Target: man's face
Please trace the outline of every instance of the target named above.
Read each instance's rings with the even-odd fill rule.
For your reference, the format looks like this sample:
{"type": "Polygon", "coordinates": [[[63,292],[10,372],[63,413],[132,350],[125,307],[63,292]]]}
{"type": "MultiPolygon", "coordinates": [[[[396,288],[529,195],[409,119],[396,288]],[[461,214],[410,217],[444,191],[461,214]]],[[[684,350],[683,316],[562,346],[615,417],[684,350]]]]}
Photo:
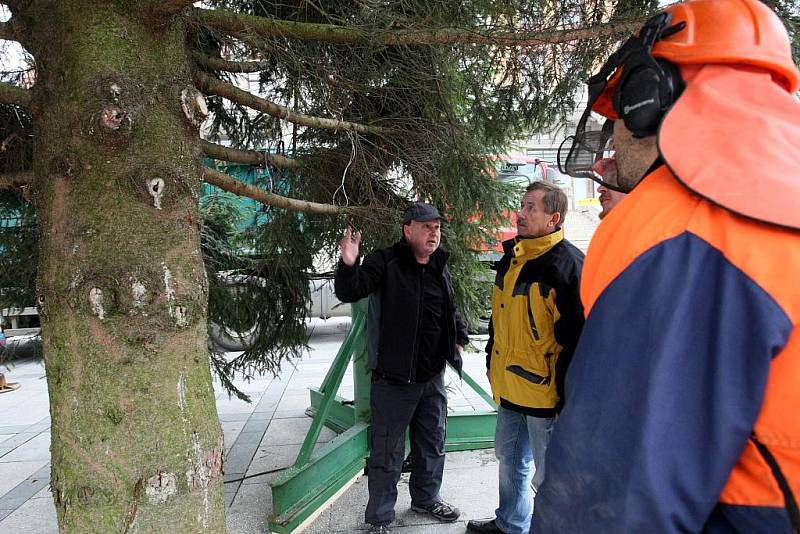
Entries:
{"type": "Polygon", "coordinates": [[[528,238],[540,237],[552,233],[560,220],[560,213],[547,214],[545,211],[544,199],[545,191],[539,190],[526,192],[522,198],[520,208],[517,214],[517,231],[519,237],[528,238]]]}
{"type": "MultiPolygon", "coordinates": [[[[599,194],[599,200],[602,210],[599,215],[599,219],[603,219],[607,215],[626,194],[610,189],[603,185],[599,185],[597,190],[599,194]]],[[[597,172],[601,174],[603,181],[613,186],[618,185],[618,174],[616,161],[612,158],[607,158],[600,161],[595,165],[597,172]]]]}
{"type": "Polygon", "coordinates": [[[639,182],[658,157],[657,136],[650,136],[643,138],[635,138],[631,132],[626,127],[623,120],[615,120],[614,125],[613,142],[618,173],[617,181],[622,189],[629,191],[639,182]]]}
{"type": "Polygon", "coordinates": [[[602,209],[598,218],[602,219],[609,214],[612,209],[627,195],[607,188],[601,184],[597,190],[599,194],[599,199],[602,209]]]}
{"type": "Polygon", "coordinates": [[[405,238],[414,253],[416,257],[429,257],[439,246],[441,238],[441,225],[439,220],[420,222],[412,220],[409,224],[404,225],[403,229],[405,238]]]}

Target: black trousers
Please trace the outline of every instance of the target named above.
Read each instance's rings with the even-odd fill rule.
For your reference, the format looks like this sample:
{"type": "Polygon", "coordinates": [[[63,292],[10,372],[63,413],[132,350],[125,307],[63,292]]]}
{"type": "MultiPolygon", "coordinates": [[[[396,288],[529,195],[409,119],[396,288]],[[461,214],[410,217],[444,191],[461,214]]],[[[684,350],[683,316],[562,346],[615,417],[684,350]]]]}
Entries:
{"type": "Polygon", "coordinates": [[[412,469],[409,486],[412,503],[424,506],[439,501],[445,458],[444,442],[447,411],[447,399],[442,372],[427,382],[407,384],[398,383],[373,375],[371,386],[371,405],[370,456],[368,462],[368,479],[369,499],[365,514],[366,522],[372,524],[390,523],[395,519],[395,505],[397,497],[397,487],[404,458],[405,431],[410,425],[410,434],[412,469]]]}

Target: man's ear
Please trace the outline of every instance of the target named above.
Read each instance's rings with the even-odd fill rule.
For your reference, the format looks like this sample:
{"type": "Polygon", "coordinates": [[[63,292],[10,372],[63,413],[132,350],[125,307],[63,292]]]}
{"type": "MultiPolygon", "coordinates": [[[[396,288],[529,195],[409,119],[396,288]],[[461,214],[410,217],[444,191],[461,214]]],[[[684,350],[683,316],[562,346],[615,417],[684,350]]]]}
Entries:
{"type": "Polygon", "coordinates": [[[561,221],[561,215],[560,213],[556,211],[550,216],[550,220],[549,223],[551,223],[554,228],[558,227],[558,226],[561,221]]]}
{"type": "Polygon", "coordinates": [[[410,230],[410,226],[409,224],[405,224],[402,226],[402,230],[403,236],[407,242],[408,239],[408,231],[410,230]]]}

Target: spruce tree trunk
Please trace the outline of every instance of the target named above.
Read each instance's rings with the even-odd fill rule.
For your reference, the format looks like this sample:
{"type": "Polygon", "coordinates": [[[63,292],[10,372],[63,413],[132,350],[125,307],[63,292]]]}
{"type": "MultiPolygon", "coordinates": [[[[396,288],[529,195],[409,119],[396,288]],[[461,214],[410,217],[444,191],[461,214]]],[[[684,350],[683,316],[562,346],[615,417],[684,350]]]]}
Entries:
{"type": "Polygon", "coordinates": [[[186,28],[180,18],[160,18],[144,12],[147,2],[85,0],[31,1],[18,13],[27,30],[26,45],[36,58],[37,76],[32,105],[36,138],[34,197],[41,233],[38,297],[52,417],[52,488],[61,532],[223,532],[225,528],[222,476],[223,442],[216,411],[208,358],[206,322],[207,287],[200,248],[198,210],[200,180],[196,121],[187,118],[195,104],[185,46],[186,28]]]}

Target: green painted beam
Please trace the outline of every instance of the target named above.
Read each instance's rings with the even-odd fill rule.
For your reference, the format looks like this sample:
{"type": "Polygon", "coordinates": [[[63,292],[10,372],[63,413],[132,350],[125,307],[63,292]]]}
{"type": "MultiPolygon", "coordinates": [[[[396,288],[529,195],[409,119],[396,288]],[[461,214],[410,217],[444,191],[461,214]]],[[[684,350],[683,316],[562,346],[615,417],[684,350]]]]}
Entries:
{"type": "Polygon", "coordinates": [[[448,414],[445,446],[447,451],[457,451],[482,449],[494,447],[494,438],[496,423],[496,412],[492,411],[480,412],[468,411],[466,412],[454,412],[448,414]]]}
{"type": "Polygon", "coordinates": [[[313,453],[310,462],[301,467],[293,467],[282,473],[271,482],[273,501],[273,514],[269,520],[269,527],[272,532],[283,533],[291,533],[307,520],[313,517],[316,512],[358,475],[363,472],[368,454],[368,424],[359,423],[313,453]]]}
{"type": "MultiPolygon", "coordinates": [[[[352,401],[336,396],[325,421],[325,426],[338,433],[344,432],[355,424],[355,409],[352,401]]],[[[306,415],[315,416],[323,399],[323,393],[319,390],[315,388],[309,388],[311,405],[306,411],[306,415]]]]}
{"type": "MultiPolygon", "coordinates": [[[[446,451],[472,450],[494,447],[494,436],[496,421],[496,412],[492,411],[479,412],[470,411],[448,413],[446,445],[446,451]]],[[[324,425],[337,432],[341,432],[354,425],[355,412],[354,408],[350,402],[338,396],[324,425]]],[[[313,413],[314,407],[321,402],[322,396],[317,390],[311,388],[311,399],[312,407],[308,410],[313,413]]]]}
{"type": "Polygon", "coordinates": [[[331,409],[338,390],[351,358],[353,345],[358,342],[360,338],[364,337],[365,314],[357,313],[353,321],[351,331],[334,361],[329,374],[330,381],[327,388],[324,392],[316,413],[296,459],[295,466],[300,467],[308,462],[316,445],[319,435],[331,409]]]}
{"type": "Polygon", "coordinates": [[[483,389],[466,371],[462,369],[462,379],[491,406],[495,410],[498,408],[492,396],[483,389]]]}

